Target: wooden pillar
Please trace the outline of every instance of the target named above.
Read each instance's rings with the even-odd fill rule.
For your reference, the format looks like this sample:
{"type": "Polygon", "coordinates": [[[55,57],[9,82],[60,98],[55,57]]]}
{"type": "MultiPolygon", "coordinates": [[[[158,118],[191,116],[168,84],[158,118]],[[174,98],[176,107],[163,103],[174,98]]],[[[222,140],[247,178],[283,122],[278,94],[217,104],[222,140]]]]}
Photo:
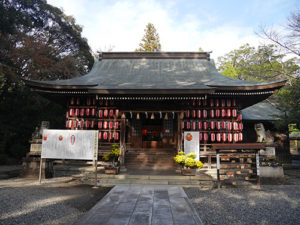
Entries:
{"type": "Polygon", "coordinates": [[[125,115],[123,118],[123,115],[121,119],[120,136],[120,147],[121,155],[120,162],[121,166],[124,166],[125,162],[125,157],[126,145],[125,141],[126,129],[126,122],[125,115]]]}
{"type": "Polygon", "coordinates": [[[182,139],[181,135],[182,137],[181,122],[182,118],[181,117],[181,113],[179,113],[181,112],[177,113],[177,119],[178,123],[177,128],[177,151],[178,153],[180,149],[180,151],[184,150],[182,148],[182,139]]]}

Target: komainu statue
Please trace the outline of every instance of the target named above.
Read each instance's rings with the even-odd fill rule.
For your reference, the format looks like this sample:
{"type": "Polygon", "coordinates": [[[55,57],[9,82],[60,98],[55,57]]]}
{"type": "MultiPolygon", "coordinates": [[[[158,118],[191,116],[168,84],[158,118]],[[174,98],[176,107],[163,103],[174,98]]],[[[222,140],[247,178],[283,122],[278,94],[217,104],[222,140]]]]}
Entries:
{"type": "Polygon", "coordinates": [[[257,142],[264,142],[266,139],[266,134],[265,129],[263,123],[258,123],[254,125],[254,128],[256,132],[257,136],[257,142]]]}

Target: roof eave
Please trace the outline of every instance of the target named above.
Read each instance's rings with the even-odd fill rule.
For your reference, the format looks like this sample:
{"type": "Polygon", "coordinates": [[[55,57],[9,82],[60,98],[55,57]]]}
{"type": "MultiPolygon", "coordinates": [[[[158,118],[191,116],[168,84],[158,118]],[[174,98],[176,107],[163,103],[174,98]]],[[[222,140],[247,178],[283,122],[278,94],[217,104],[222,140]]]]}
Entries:
{"type": "Polygon", "coordinates": [[[279,89],[285,85],[287,81],[285,80],[283,81],[281,81],[268,84],[262,84],[247,86],[210,86],[216,88],[216,90],[247,90],[247,91],[251,90],[255,90],[272,89],[279,89]]]}

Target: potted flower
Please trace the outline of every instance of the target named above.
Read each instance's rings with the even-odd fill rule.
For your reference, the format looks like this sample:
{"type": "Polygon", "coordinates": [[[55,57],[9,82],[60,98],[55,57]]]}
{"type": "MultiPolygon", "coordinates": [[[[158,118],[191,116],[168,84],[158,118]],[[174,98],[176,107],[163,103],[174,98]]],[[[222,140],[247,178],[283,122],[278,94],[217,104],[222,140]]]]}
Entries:
{"type": "Polygon", "coordinates": [[[194,153],[189,153],[185,155],[184,152],[179,152],[174,158],[175,162],[181,166],[181,173],[182,175],[191,176],[195,176],[197,167],[198,168],[202,168],[203,167],[203,163],[201,161],[194,159],[196,158],[196,154],[194,153]]]}
{"type": "Polygon", "coordinates": [[[103,159],[106,161],[110,161],[110,165],[106,167],[105,168],[105,173],[108,174],[118,174],[120,170],[119,163],[119,156],[121,155],[120,150],[120,148],[118,144],[113,144],[110,153],[107,154],[103,156],[103,159]]]}

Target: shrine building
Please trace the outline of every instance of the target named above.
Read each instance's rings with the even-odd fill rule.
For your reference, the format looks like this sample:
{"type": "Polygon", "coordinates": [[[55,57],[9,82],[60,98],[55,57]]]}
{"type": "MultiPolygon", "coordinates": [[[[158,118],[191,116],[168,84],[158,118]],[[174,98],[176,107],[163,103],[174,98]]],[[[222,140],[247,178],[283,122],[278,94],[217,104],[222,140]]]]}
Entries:
{"type": "Polygon", "coordinates": [[[234,79],[221,75],[207,52],[102,52],[91,71],[85,75],[67,80],[45,81],[24,81],[31,89],[48,98],[60,100],[66,106],[65,129],[84,129],[99,130],[99,156],[108,153],[112,144],[116,143],[120,144],[122,152],[122,162],[127,168],[158,169],[170,169],[173,156],[179,151],[184,150],[184,131],[199,131],[200,159],[205,161],[215,156],[215,151],[210,147],[217,144],[231,148],[243,146],[244,150],[254,144],[247,136],[243,122],[242,110],[266,99],[285,85],[285,81],[257,82],[234,79]],[[155,159],[157,163],[151,163],[150,153],[161,157],[155,159]],[[145,161],[140,161],[141,157],[145,161]]]}

